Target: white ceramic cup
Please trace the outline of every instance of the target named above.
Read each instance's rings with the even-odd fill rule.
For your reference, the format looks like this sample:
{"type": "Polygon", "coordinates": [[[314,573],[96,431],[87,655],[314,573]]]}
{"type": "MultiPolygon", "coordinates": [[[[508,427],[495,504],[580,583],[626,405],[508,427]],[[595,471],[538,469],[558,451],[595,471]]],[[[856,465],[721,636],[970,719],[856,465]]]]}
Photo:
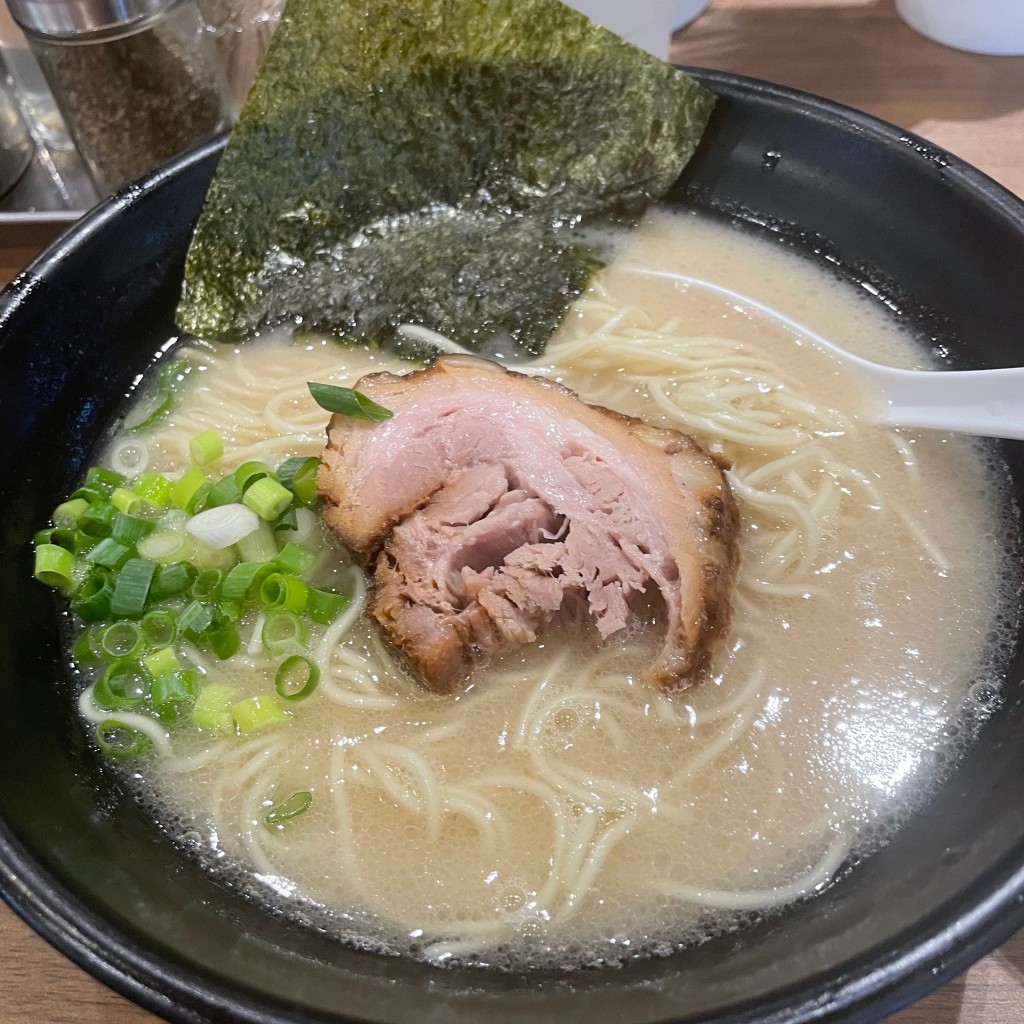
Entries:
{"type": "Polygon", "coordinates": [[[896,0],[897,11],[906,23],[920,33],[938,42],[954,48],[992,55],[1024,55],[1024,0],[896,0]]]}
{"type": "Polygon", "coordinates": [[[570,6],[583,13],[596,23],[612,31],[664,61],[668,55],[671,35],[676,25],[675,17],[681,0],[595,0],[563,0],[570,6]]]}

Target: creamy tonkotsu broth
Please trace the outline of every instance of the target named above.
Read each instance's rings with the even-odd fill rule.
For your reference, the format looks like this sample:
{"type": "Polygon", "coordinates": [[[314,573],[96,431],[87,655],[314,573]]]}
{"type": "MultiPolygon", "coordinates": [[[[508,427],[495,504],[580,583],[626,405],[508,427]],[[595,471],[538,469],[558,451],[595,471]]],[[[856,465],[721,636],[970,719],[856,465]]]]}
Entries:
{"type": "MultiPolygon", "coordinates": [[[[689,690],[663,693],[640,681],[653,639],[642,631],[602,643],[585,626],[562,622],[535,646],[507,653],[455,698],[430,695],[400,670],[356,605],[310,643],[325,673],[316,694],[293,708],[291,720],[246,737],[171,734],[172,753],[139,766],[146,803],[177,839],[251,895],[362,947],[407,953],[440,964],[477,962],[500,966],[601,964],[670,951],[736,925],[747,912],[777,908],[827,885],[851,851],[868,852],[923,798],[969,739],[978,688],[995,685],[994,668],[1011,637],[998,629],[1013,588],[1007,540],[1015,531],[990,450],[967,439],[881,429],[859,419],[857,387],[845,372],[791,328],[725,290],[745,295],[859,353],[905,366],[927,360],[867,297],[780,248],[700,217],[656,213],[629,237],[533,369],[557,377],[587,400],[688,432],[734,462],[730,476],[743,516],[742,556],[733,627],[706,680],[689,690]],[[313,794],[310,809],[277,831],[261,823],[266,807],[299,790],[313,794]],[[667,269],[718,287],[652,276],[667,269]]],[[[146,438],[149,468],[174,473],[187,467],[188,438],[215,426],[226,440],[223,467],[320,451],[327,416],[307,394],[306,380],[351,384],[371,369],[405,370],[407,362],[329,341],[270,337],[234,349],[197,344],[186,352],[199,378],[168,420],[146,438]]],[[[192,653],[196,667],[244,696],[266,692],[274,663],[255,643],[227,664],[192,653]]],[[[325,538],[320,573],[365,598],[364,576],[325,538]]]]}

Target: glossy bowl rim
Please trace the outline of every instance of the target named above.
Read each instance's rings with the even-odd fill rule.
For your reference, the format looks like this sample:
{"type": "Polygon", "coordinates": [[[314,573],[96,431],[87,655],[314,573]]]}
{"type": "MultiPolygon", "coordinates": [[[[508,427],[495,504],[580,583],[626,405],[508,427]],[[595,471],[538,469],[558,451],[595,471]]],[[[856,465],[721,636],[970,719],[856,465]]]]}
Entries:
{"type": "MultiPolygon", "coordinates": [[[[157,955],[137,949],[124,931],[78,899],[39,864],[0,819],[0,896],[22,920],[59,952],[120,995],[176,1024],[199,1024],[211,1020],[256,1024],[321,1021],[371,1024],[363,1018],[325,1015],[291,1003],[271,1004],[239,986],[222,983],[190,967],[172,965],[157,955]]],[[[1007,857],[997,868],[973,882],[964,895],[972,898],[968,913],[941,913],[931,927],[921,926],[913,944],[901,950],[873,950],[844,974],[809,975],[805,983],[772,992],[767,999],[726,1008],[714,1019],[720,1024],[801,1024],[824,1021],[867,1024],[908,1005],[952,979],[1024,926],[1024,862],[1007,857]]],[[[858,110],[818,96],[747,76],[687,66],[705,84],[746,96],[766,98],[842,130],[851,130],[885,147],[906,146],[943,157],[943,173],[986,202],[1024,236],[1024,202],[980,170],[909,131],[858,110]]],[[[128,209],[189,168],[215,154],[226,142],[223,134],[186,153],[108,198],[52,243],[0,293],[0,359],[4,350],[3,328],[11,314],[30,299],[38,282],[57,272],[67,252],[88,242],[128,209]]]]}

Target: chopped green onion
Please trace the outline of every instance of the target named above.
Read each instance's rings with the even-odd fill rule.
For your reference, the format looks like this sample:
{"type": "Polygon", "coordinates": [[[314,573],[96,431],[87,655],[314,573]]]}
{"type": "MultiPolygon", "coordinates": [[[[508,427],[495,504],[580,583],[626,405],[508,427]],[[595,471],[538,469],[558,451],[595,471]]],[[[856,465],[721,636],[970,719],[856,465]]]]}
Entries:
{"type": "Polygon", "coordinates": [[[192,583],[191,592],[193,597],[202,600],[214,599],[218,596],[224,576],[223,571],[213,568],[203,570],[192,583]]]}
{"type": "Polygon", "coordinates": [[[197,574],[196,570],[190,563],[180,561],[161,566],[157,571],[150,588],[150,596],[153,601],[158,601],[181,594],[188,590],[197,574]]]}
{"type": "Polygon", "coordinates": [[[207,499],[209,494],[212,489],[212,484],[208,481],[203,483],[196,489],[188,500],[185,510],[192,516],[206,507],[207,499]]]}
{"type": "Polygon", "coordinates": [[[198,674],[192,670],[175,670],[155,677],[152,685],[151,700],[153,707],[159,711],[166,708],[170,705],[185,702],[190,702],[195,699],[198,674]]]}
{"type": "Polygon", "coordinates": [[[94,570],[85,580],[73,595],[71,602],[71,610],[87,623],[101,622],[109,617],[114,588],[108,574],[102,570],[94,570]]]}
{"type": "Polygon", "coordinates": [[[121,710],[139,705],[150,692],[150,679],[139,664],[132,660],[118,660],[109,665],[94,687],[93,698],[97,705],[106,710],[121,710]]]}
{"type": "Polygon", "coordinates": [[[131,550],[127,545],[115,540],[111,537],[107,537],[94,546],[85,556],[86,560],[94,564],[113,569],[120,569],[128,561],[132,554],[131,550]]]}
{"type": "Polygon", "coordinates": [[[233,622],[237,622],[241,617],[243,609],[241,604],[235,600],[225,599],[220,602],[219,608],[223,615],[233,622]]]}
{"type": "Polygon", "coordinates": [[[124,758],[141,754],[149,748],[150,741],[141,731],[134,729],[115,719],[109,719],[97,724],[95,734],[97,744],[105,755],[117,758],[124,758]]]}
{"type": "MultiPolygon", "coordinates": [[[[177,620],[175,614],[168,609],[156,608],[146,613],[141,620],[141,626],[143,637],[150,646],[157,647],[166,647],[173,643],[177,636],[177,620]]],[[[153,597],[160,575],[165,570],[159,569],[150,590],[150,596],[153,597]]]]}
{"type": "Polygon", "coordinates": [[[238,542],[239,553],[245,562],[267,562],[276,557],[278,550],[277,540],[269,523],[259,518],[259,525],[255,530],[238,542]]]}
{"type": "Polygon", "coordinates": [[[240,493],[244,494],[247,489],[259,479],[267,478],[276,479],[272,469],[262,461],[247,461],[240,465],[234,472],[234,477],[240,493]]]}
{"type": "Polygon", "coordinates": [[[274,657],[279,657],[297,648],[301,650],[306,645],[307,635],[306,626],[296,613],[288,611],[273,611],[267,614],[261,633],[262,646],[274,657]]]}
{"type": "Polygon", "coordinates": [[[131,488],[147,503],[157,508],[165,508],[171,499],[172,483],[164,474],[152,472],[142,472],[135,480],[131,488]]]}
{"type": "Polygon", "coordinates": [[[278,467],[277,476],[281,483],[289,489],[302,504],[309,505],[314,503],[318,494],[317,475],[320,464],[319,457],[303,457],[299,456],[288,459],[278,467]]]}
{"type": "Polygon", "coordinates": [[[258,479],[247,487],[243,495],[243,503],[253,510],[263,519],[269,521],[275,520],[292,502],[292,493],[272,477],[266,476],[258,479]]]}
{"type": "Polygon", "coordinates": [[[66,501],[57,506],[51,519],[56,527],[69,530],[76,529],[79,516],[89,507],[89,502],[83,497],[66,501]]]}
{"type": "Polygon", "coordinates": [[[70,500],[74,500],[81,499],[86,501],[90,504],[96,504],[105,501],[108,493],[105,489],[92,485],[82,484],[71,493],[70,500]]]}
{"type": "Polygon", "coordinates": [[[153,521],[124,513],[119,511],[113,516],[111,535],[112,539],[129,546],[133,546],[153,532],[155,525],[153,521]]]}
{"type": "Polygon", "coordinates": [[[222,660],[227,660],[236,654],[241,646],[241,641],[236,627],[231,618],[223,614],[215,614],[211,628],[207,631],[205,639],[218,657],[222,660]]]}
{"type": "Polygon", "coordinates": [[[215,606],[198,600],[193,600],[182,612],[178,620],[179,632],[194,642],[201,641],[213,623],[215,606]]]}
{"type": "Polygon", "coordinates": [[[102,651],[100,647],[100,638],[105,627],[98,624],[84,629],[77,638],[72,649],[72,658],[76,665],[82,666],[95,664],[104,660],[102,651]]]}
{"type": "Polygon", "coordinates": [[[290,716],[277,702],[273,697],[255,696],[231,705],[230,713],[236,728],[241,735],[246,735],[272,724],[287,720],[290,716]]]}
{"type": "Polygon", "coordinates": [[[324,383],[308,382],[309,391],[318,405],[330,412],[370,422],[382,422],[393,417],[392,412],[374,402],[363,394],[352,389],[324,383]]]}
{"type": "Polygon", "coordinates": [[[182,670],[174,649],[168,646],[152,652],[141,659],[142,663],[151,676],[156,677],[182,670]]]}
{"type": "Polygon", "coordinates": [[[120,621],[107,626],[100,635],[100,649],[107,658],[120,659],[128,658],[140,651],[143,646],[143,640],[141,628],[133,622],[127,621],[120,621]]]}
{"type": "Polygon", "coordinates": [[[142,509],[142,499],[132,490],[122,487],[114,490],[110,497],[110,501],[116,510],[129,515],[133,515],[142,509]]]}
{"type": "Polygon", "coordinates": [[[260,589],[260,601],[264,608],[272,610],[302,611],[306,604],[308,597],[308,586],[296,576],[279,573],[272,573],[263,580],[260,589]]]}
{"type": "Polygon", "coordinates": [[[349,595],[309,586],[306,605],[304,612],[312,620],[321,624],[328,624],[334,621],[350,603],[351,599],[349,595]]]}
{"type": "Polygon", "coordinates": [[[298,529],[297,511],[295,507],[291,506],[284,511],[273,523],[273,530],[275,533],[279,531],[288,530],[294,531],[298,529]]]}
{"type": "Polygon", "coordinates": [[[140,555],[163,565],[190,560],[194,553],[194,548],[189,538],[182,534],[168,530],[161,530],[141,539],[137,543],[137,550],[140,555]]]}
{"type": "Polygon", "coordinates": [[[197,538],[193,537],[192,542],[193,549],[192,562],[200,570],[211,568],[217,568],[227,573],[238,561],[237,548],[233,545],[221,548],[215,548],[197,538]]]}
{"type": "Polygon", "coordinates": [[[98,489],[108,497],[112,494],[115,489],[122,487],[126,484],[126,478],[121,474],[111,469],[98,466],[94,466],[89,468],[86,474],[85,484],[98,489]]]}
{"type": "Polygon", "coordinates": [[[204,484],[209,482],[200,468],[196,467],[191,467],[176,481],[172,485],[170,491],[170,501],[177,508],[186,508],[197,490],[204,484]]]}
{"type": "Polygon", "coordinates": [[[157,375],[157,382],[159,387],[173,394],[187,378],[188,374],[192,371],[192,367],[186,359],[176,359],[160,366],[157,375]]]}
{"type": "Polygon", "coordinates": [[[232,718],[229,707],[235,695],[235,690],[231,687],[223,684],[209,683],[200,690],[192,710],[192,720],[197,727],[210,730],[225,731],[232,727],[232,718]]]}
{"type": "Polygon", "coordinates": [[[151,427],[170,411],[173,403],[173,397],[170,392],[161,390],[153,392],[134,402],[131,409],[125,418],[124,425],[126,429],[136,431],[151,427]]]}
{"type": "Polygon", "coordinates": [[[72,572],[75,562],[74,555],[63,547],[53,544],[41,544],[35,548],[34,576],[41,582],[52,587],[62,588],[70,586],[72,582],[72,572]]]}
{"type": "Polygon", "coordinates": [[[296,654],[285,659],[278,668],[275,678],[275,688],[278,695],[283,699],[291,701],[301,701],[309,697],[318,686],[320,675],[319,667],[310,658],[296,654]]]}
{"type": "Polygon", "coordinates": [[[267,812],[264,818],[264,824],[273,831],[280,831],[286,822],[303,814],[308,810],[312,803],[312,794],[307,791],[299,791],[271,807],[267,812]]]}
{"type": "Polygon", "coordinates": [[[155,562],[142,558],[132,558],[126,562],[115,580],[114,591],[111,601],[111,613],[118,617],[142,617],[151,584],[158,566],[155,562]]]}
{"type": "Polygon", "coordinates": [[[97,539],[109,536],[111,531],[114,512],[113,506],[108,501],[101,501],[91,505],[79,515],[77,527],[82,533],[97,539]]]}
{"type": "Polygon", "coordinates": [[[240,503],[234,502],[216,507],[208,507],[188,521],[186,529],[190,535],[212,548],[218,550],[232,546],[240,542],[258,529],[261,521],[253,510],[240,503]]]}
{"type": "Polygon", "coordinates": [[[231,569],[224,578],[221,588],[221,593],[224,598],[235,600],[244,600],[253,584],[272,572],[272,567],[266,564],[248,561],[243,561],[231,569]]]}
{"type": "Polygon", "coordinates": [[[296,576],[300,576],[310,569],[316,561],[316,555],[308,550],[292,542],[288,542],[275,557],[274,562],[282,571],[296,576]]]}
{"type": "Polygon", "coordinates": [[[229,474],[212,485],[206,496],[205,506],[207,509],[240,503],[242,493],[233,474],[229,474]]]}
{"type": "Polygon", "coordinates": [[[192,462],[198,466],[205,466],[221,458],[224,452],[224,446],[222,438],[216,430],[210,429],[192,438],[189,445],[192,462]]]}

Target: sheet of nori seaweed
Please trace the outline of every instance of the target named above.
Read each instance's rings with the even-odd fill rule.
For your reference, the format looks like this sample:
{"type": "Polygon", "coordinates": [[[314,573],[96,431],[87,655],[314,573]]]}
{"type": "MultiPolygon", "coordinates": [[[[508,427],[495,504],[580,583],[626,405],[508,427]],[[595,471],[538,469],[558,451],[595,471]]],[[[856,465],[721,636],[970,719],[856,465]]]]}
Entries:
{"type": "Polygon", "coordinates": [[[214,179],[188,255],[178,323],[183,330],[211,339],[238,340],[269,324],[292,321],[311,328],[384,340],[400,322],[423,324],[475,349],[508,335],[528,351],[539,352],[600,261],[574,231],[581,222],[616,212],[636,213],[670,187],[697,146],[714,98],[689,77],[604,30],[556,0],[291,0],[214,179]]]}

